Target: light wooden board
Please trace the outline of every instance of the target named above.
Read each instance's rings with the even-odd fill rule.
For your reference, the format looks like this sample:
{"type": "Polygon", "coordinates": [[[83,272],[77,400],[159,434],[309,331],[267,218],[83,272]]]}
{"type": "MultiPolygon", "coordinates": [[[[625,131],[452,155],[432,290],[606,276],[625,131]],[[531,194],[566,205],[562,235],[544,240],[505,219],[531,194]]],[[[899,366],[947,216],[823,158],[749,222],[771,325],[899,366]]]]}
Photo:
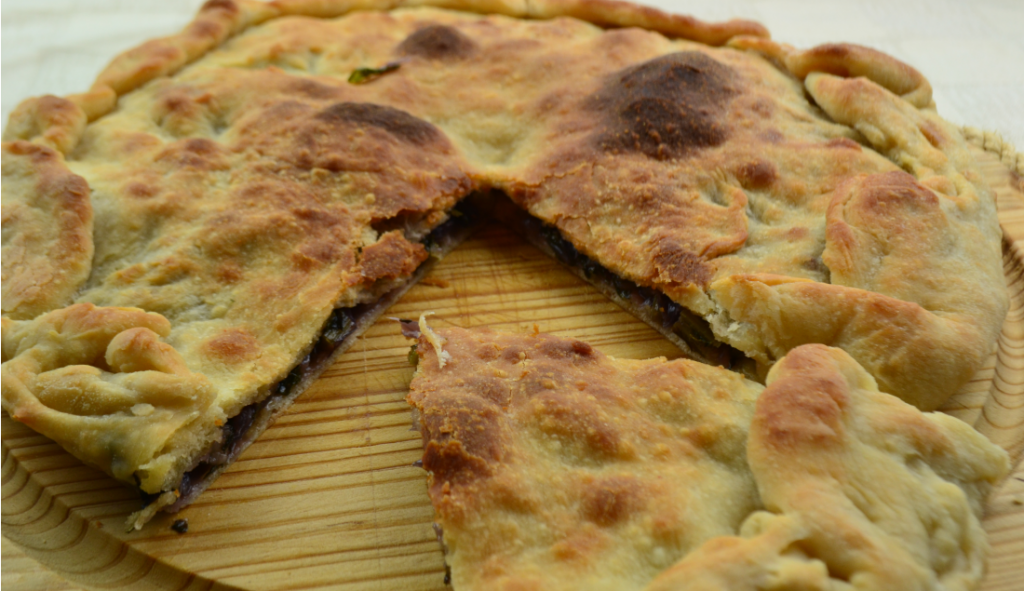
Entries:
{"type": "MultiPolygon", "coordinates": [[[[404,399],[413,370],[406,359],[411,342],[401,336],[395,321],[379,321],[193,505],[176,516],[160,516],[138,533],[123,533],[124,518],[140,504],[134,492],[80,463],[45,438],[2,416],[2,535],[17,543],[24,555],[3,541],[3,583],[6,591],[66,585],[59,577],[37,571],[36,559],[73,582],[65,587],[209,588],[229,585],[249,589],[360,589],[443,590],[443,558],[434,534],[424,472],[411,464],[421,456],[421,442],[404,399]],[[169,528],[174,519],[187,518],[190,530],[181,536],[169,528]]],[[[412,318],[427,310],[435,311],[432,326],[489,326],[506,331],[541,331],[584,339],[606,353],[624,358],[679,357],[679,351],[662,337],[501,226],[491,223],[442,262],[424,282],[412,290],[386,315],[412,318]]],[[[1024,472],[1018,462],[1024,443],[1024,239],[1024,207],[1021,181],[989,155],[981,154],[985,174],[998,192],[1006,243],[1006,274],[1014,301],[998,349],[985,370],[945,407],[1010,451],[1018,468],[991,497],[985,522],[993,549],[985,591],[1018,590],[1024,577],[1024,472]]]]}

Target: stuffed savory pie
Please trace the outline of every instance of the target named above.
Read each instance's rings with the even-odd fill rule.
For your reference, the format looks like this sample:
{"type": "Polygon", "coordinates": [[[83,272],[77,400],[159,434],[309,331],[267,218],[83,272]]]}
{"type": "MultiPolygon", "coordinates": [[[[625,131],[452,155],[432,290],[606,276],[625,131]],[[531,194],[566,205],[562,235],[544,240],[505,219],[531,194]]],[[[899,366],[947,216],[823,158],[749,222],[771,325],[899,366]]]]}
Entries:
{"type": "Polygon", "coordinates": [[[563,261],[606,288],[696,357],[763,376],[786,352],[807,342],[844,349],[888,391],[923,409],[935,408],[970,378],[990,352],[1007,308],[994,203],[956,129],[936,115],[928,83],[917,71],[883,54],[847,44],[799,50],[771,41],[763,27],[743,20],[713,24],[605,0],[554,1],[211,0],[180,35],[153,40],[118,57],[82,95],[27,99],[10,116],[3,143],[3,405],[12,417],[53,438],[79,457],[142,489],[150,503],[133,523],[189,502],[338,353],[481,215],[514,211],[526,232],[563,261]]]}
{"type": "Polygon", "coordinates": [[[764,387],[733,372],[688,360],[629,360],[609,358],[581,341],[540,334],[524,336],[453,328],[434,333],[425,327],[417,349],[419,364],[408,399],[418,412],[430,494],[443,535],[454,590],[570,589],[659,590],[861,589],[974,589],[983,577],[987,544],[979,520],[985,494],[1008,470],[1007,454],[961,421],[941,413],[925,413],[877,389],[877,382],[844,351],[822,345],[798,346],[772,367],[764,387]]]}

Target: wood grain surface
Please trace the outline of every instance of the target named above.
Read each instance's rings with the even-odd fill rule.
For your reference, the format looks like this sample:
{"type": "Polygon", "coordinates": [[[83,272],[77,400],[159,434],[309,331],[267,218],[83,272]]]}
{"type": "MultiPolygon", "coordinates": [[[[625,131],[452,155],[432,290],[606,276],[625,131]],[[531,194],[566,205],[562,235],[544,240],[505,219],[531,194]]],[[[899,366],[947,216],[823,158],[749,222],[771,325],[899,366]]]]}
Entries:
{"type": "MultiPolygon", "coordinates": [[[[404,399],[413,370],[406,358],[411,342],[401,336],[396,321],[380,320],[194,504],[175,516],[161,515],[139,532],[124,534],[124,519],[140,505],[135,493],[99,472],[84,466],[52,442],[2,415],[3,586],[5,590],[95,587],[181,588],[444,590],[444,561],[434,533],[424,471],[412,465],[421,455],[421,442],[404,399]],[[175,519],[188,519],[189,532],[180,535],[170,528],[175,519]],[[61,575],[40,570],[37,560],[61,575]]],[[[414,318],[424,311],[435,311],[432,326],[492,327],[508,331],[541,331],[584,339],[607,354],[628,358],[678,357],[681,353],[665,339],[500,225],[491,222],[440,264],[385,315],[414,318]]],[[[1024,184],[992,155],[979,151],[984,173],[997,192],[1005,236],[1005,269],[1013,303],[997,349],[987,366],[943,410],[970,423],[1011,453],[1016,469],[989,499],[985,524],[992,547],[986,591],[1019,589],[1024,575],[1024,470],[1019,462],[1024,445],[1024,184]]]]}

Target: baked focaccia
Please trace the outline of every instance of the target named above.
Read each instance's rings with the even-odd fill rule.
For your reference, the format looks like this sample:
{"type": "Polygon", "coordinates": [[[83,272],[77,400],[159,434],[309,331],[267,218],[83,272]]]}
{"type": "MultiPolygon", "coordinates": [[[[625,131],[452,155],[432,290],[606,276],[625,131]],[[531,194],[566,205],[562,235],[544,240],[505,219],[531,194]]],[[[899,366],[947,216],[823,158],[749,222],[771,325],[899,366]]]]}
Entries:
{"type": "Polygon", "coordinates": [[[419,363],[408,399],[418,412],[430,496],[442,529],[453,589],[533,589],[705,589],[709,590],[806,589],[973,589],[983,577],[987,544],[979,519],[987,490],[1008,472],[1007,454],[961,421],[940,413],[925,413],[877,389],[877,382],[843,350],[808,344],[792,350],[771,369],[766,388],[729,371],[686,360],[626,360],[607,357],[581,341],[540,334],[527,336],[455,329],[427,333],[425,328],[417,348],[419,363]]]}
{"type": "Polygon", "coordinates": [[[269,3],[211,0],[181,34],[147,43],[116,58],[85,94],[29,99],[13,112],[3,135],[3,402],[5,410],[96,466],[141,488],[153,501],[134,523],[189,502],[367,324],[463,232],[477,211],[503,215],[502,191],[526,217],[524,228],[550,251],[606,287],[694,355],[716,363],[749,362],[751,375],[761,375],[791,348],[810,341],[843,347],[891,392],[922,408],[936,407],[969,378],[990,352],[1007,307],[994,205],[957,131],[935,114],[927,81],[906,65],[865,48],[835,44],[801,52],[770,41],[763,26],[743,21],[713,24],[605,0],[518,1],[283,0],[269,3]]]}

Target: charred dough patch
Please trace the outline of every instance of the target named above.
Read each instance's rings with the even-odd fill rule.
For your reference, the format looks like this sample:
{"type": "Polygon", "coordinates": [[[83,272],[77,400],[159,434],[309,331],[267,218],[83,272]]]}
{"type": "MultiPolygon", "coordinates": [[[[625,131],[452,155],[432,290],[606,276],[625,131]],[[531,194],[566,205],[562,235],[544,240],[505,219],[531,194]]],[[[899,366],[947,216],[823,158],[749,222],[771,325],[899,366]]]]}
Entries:
{"type": "Polygon", "coordinates": [[[628,68],[613,77],[591,102],[591,107],[603,112],[608,120],[608,129],[599,139],[599,147],[606,152],[636,152],[660,160],[679,158],[694,150],[716,146],[724,142],[729,134],[722,117],[726,104],[737,94],[731,82],[736,77],[733,70],[700,52],[691,51],[668,54],[628,68]]]}
{"type": "Polygon", "coordinates": [[[431,25],[418,30],[405,39],[398,47],[398,53],[402,55],[423,57],[429,59],[462,59],[473,53],[476,49],[476,43],[464,34],[452,27],[444,25],[431,25]]]}
{"type": "Polygon", "coordinates": [[[328,107],[316,115],[315,119],[331,124],[350,123],[375,127],[384,131],[399,139],[418,146],[424,146],[444,139],[443,134],[432,124],[401,110],[386,106],[368,103],[341,102],[328,107]]]}

